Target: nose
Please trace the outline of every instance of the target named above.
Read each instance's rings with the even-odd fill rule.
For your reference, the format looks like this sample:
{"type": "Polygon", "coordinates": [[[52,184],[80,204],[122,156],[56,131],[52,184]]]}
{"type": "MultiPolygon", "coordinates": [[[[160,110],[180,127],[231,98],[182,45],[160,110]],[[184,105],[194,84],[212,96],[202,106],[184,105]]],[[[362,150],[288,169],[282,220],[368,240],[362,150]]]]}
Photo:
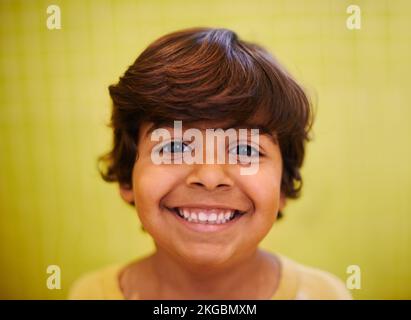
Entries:
{"type": "Polygon", "coordinates": [[[218,189],[229,189],[233,186],[233,182],[231,178],[227,175],[224,168],[225,164],[194,164],[192,169],[186,180],[186,184],[190,187],[198,187],[206,189],[208,191],[212,191],[218,189]]]}

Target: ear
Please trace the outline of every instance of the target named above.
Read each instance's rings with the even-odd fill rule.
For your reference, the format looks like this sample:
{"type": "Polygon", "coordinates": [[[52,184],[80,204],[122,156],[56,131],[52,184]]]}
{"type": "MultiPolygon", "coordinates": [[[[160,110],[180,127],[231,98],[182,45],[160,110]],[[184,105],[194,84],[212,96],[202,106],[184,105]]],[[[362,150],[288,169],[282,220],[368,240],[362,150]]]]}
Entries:
{"type": "Polygon", "coordinates": [[[130,185],[124,184],[120,184],[120,189],[119,187],[120,194],[123,200],[127,202],[129,204],[134,205],[134,198],[133,189],[130,185]]]}
{"type": "Polygon", "coordinates": [[[286,205],[286,201],[287,202],[285,194],[282,192],[281,191],[280,198],[279,211],[282,211],[286,205]]]}

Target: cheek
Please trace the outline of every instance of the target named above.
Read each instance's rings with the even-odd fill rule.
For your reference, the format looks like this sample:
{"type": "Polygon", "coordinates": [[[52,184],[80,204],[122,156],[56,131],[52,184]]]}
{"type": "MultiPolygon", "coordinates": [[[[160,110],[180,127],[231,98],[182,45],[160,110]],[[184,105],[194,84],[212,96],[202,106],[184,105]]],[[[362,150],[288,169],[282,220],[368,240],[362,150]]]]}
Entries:
{"type": "Polygon", "coordinates": [[[266,214],[271,216],[278,211],[281,191],[281,168],[273,164],[268,165],[261,165],[257,174],[253,176],[243,176],[243,179],[248,179],[241,184],[247,187],[245,191],[249,196],[253,202],[256,210],[265,215],[266,214]]]}
{"type": "Polygon", "coordinates": [[[172,183],[165,172],[158,166],[152,165],[139,160],[136,163],[133,170],[133,190],[135,201],[135,209],[139,219],[146,232],[156,239],[164,237],[158,227],[162,225],[162,219],[159,204],[163,194],[169,190],[169,184],[172,183]]]}
{"type": "Polygon", "coordinates": [[[170,170],[163,166],[149,165],[144,165],[137,162],[133,171],[133,190],[136,200],[137,207],[152,208],[158,208],[161,198],[170,190],[172,186],[177,181],[178,174],[173,174],[175,170],[170,170]]]}
{"type": "Polygon", "coordinates": [[[140,220],[148,232],[154,232],[161,227],[164,221],[162,214],[164,214],[161,201],[179,182],[184,176],[185,172],[181,167],[171,166],[161,166],[142,161],[143,162],[137,162],[133,171],[133,190],[135,198],[135,206],[140,220]]]}
{"type": "Polygon", "coordinates": [[[247,224],[246,228],[254,231],[243,239],[244,243],[258,245],[270,231],[277,217],[280,201],[281,171],[281,167],[278,167],[271,163],[269,164],[260,165],[259,172],[252,176],[237,176],[238,178],[237,183],[244,193],[253,203],[255,211],[248,218],[247,224]]]}

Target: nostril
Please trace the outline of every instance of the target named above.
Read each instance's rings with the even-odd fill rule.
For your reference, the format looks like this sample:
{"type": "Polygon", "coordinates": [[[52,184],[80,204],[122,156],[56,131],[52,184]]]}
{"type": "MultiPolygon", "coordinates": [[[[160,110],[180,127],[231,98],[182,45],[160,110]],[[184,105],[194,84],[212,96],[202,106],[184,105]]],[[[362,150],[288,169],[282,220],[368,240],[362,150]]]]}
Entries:
{"type": "Polygon", "coordinates": [[[206,184],[199,182],[192,182],[190,185],[195,188],[196,187],[198,187],[203,188],[207,190],[212,191],[217,189],[222,191],[226,189],[231,189],[231,186],[228,184],[223,183],[216,185],[206,184]]]}
{"type": "Polygon", "coordinates": [[[191,187],[196,188],[200,187],[210,191],[223,188],[231,187],[235,184],[228,175],[221,168],[221,166],[205,165],[200,166],[196,166],[194,170],[187,176],[186,181],[186,185],[191,187]]]}
{"type": "Polygon", "coordinates": [[[193,182],[192,185],[198,186],[201,187],[205,187],[203,186],[205,185],[200,182],[193,182]]]}

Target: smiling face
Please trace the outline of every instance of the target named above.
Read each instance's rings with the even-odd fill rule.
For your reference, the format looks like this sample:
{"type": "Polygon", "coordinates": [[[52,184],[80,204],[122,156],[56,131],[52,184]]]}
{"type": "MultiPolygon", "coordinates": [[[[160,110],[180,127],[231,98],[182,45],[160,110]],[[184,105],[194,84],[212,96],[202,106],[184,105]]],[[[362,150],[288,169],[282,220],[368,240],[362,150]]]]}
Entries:
{"type": "MultiPolygon", "coordinates": [[[[164,145],[163,152],[170,152],[177,144],[169,144],[152,140],[148,131],[151,124],[145,123],[140,128],[138,146],[138,157],[132,172],[132,190],[122,186],[119,191],[125,201],[134,202],[141,222],[145,229],[153,238],[158,249],[164,250],[181,261],[198,265],[217,266],[227,265],[240,260],[246,255],[254,251],[260,242],[270,230],[285,202],[280,190],[282,170],[282,160],[279,147],[270,136],[263,134],[259,135],[259,169],[254,175],[241,175],[240,170],[243,165],[227,163],[221,164],[157,164],[153,163],[151,155],[153,149],[160,144],[164,145]]],[[[175,139],[172,128],[165,128],[170,131],[171,143],[175,139]]],[[[201,130],[206,126],[195,126],[201,130]]],[[[233,150],[245,150],[239,147],[233,150]]],[[[244,147],[244,141],[240,144],[244,147]]]]}

